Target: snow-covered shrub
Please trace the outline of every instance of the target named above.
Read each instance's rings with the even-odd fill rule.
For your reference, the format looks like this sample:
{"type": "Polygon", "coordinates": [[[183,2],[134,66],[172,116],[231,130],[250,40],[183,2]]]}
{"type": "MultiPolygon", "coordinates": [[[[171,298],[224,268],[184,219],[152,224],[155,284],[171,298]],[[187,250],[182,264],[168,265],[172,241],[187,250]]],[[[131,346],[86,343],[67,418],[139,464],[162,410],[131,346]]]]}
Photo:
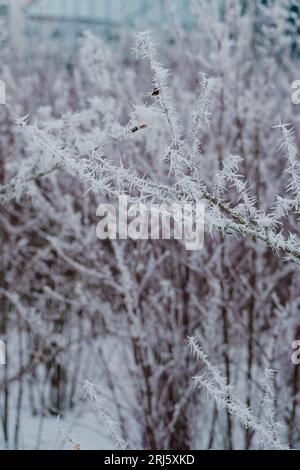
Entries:
{"type": "Polygon", "coordinates": [[[0,389],[3,408],[3,442],[20,447],[21,412],[29,396],[30,410],[41,417],[60,414],[66,416],[82,407],[82,385],[87,378],[89,396],[95,401],[105,430],[110,422],[117,423],[117,438],[131,448],[174,449],[281,447],[276,421],[282,422],[281,434],[290,447],[299,447],[299,426],[297,422],[299,395],[298,372],[290,362],[290,346],[300,332],[298,319],[300,246],[298,230],[299,194],[299,115],[291,103],[290,84],[297,76],[295,60],[291,55],[291,38],[286,32],[286,0],[280,0],[267,8],[254,1],[244,13],[237,1],[227,1],[225,10],[219,15],[219,2],[194,1],[198,26],[188,36],[176,26],[176,42],[157,46],[150,32],[139,33],[131,60],[88,33],[71,68],[59,62],[55,69],[47,54],[35,60],[30,71],[20,65],[21,75],[9,63],[5,70],[11,104],[1,111],[1,237],[3,249],[0,286],[2,312],[1,331],[8,344],[8,366],[0,379],[0,389]],[[202,252],[188,253],[179,241],[97,241],[95,212],[100,202],[115,199],[125,191],[132,201],[206,203],[206,246],[202,252]],[[217,384],[195,379],[221,405],[220,409],[193,385],[198,365],[187,348],[187,338],[195,335],[212,363],[220,368],[217,384]],[[99,389],[114,407],[107,412],[98,406],[99,389]],[[17,393],[17,414],[12,414],[8,404],[17,393]],[[229,395],[232,382],[238,385],[239,397],[229,395]],[[260,379],[265,369],[266,377],[262,386],[260,379]],[[267,14],[269,19],[256,26],[267,14]],[[262,388],[265,407],[261,408],[262,388]]]}

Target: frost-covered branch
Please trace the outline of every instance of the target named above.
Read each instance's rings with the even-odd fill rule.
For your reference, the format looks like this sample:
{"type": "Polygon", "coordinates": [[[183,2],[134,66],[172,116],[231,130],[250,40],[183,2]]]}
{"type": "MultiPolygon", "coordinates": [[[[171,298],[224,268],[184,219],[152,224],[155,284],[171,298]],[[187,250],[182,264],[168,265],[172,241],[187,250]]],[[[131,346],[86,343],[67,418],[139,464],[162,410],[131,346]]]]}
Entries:
{"type": "Polygon", "coordinates": [[[101,397],[98,387],[86,380],[84,386],[87,393],[91,400],[93,401],[95,409],[98,415],[99,419],[103,422],[106,429],[113,439],[118,448],[122,450],[127,450],[128,444],[121,436],[119,428],[115,420],[111,417],[107,411],[107,401],[101,397]]]}
{"type": "MultiPolygon", "coordinates": [[[[286,450],[289,448],[281,443],[278,436],[274,431],[274,422],[273,409],[268,417],[271,421],[266,427],[258,418],[254,417],[250,410],[238,399],[236,391],[231,385],[227,386],[225,379],[222,379],[217,369],[213,366],[210,363],[198,344],[196,338],[189,338],[189,343],[193,354],[196,356],[197,360],[203,364],[206,370],[202,375],[194,377],[194,383],[196,387],[204,389],[210,397],[214,399],[219,409],[223,409],[228,411],[233,416],[247,429],[256,432],[260,439],[262,447],[268,445],[271,449],[280,450],[286,450]]],[[[269,384],[266,392],[268,405],[270,398],[269,384]]],[[[266,402],[266,394],[265,399],[266,402]]]]}

